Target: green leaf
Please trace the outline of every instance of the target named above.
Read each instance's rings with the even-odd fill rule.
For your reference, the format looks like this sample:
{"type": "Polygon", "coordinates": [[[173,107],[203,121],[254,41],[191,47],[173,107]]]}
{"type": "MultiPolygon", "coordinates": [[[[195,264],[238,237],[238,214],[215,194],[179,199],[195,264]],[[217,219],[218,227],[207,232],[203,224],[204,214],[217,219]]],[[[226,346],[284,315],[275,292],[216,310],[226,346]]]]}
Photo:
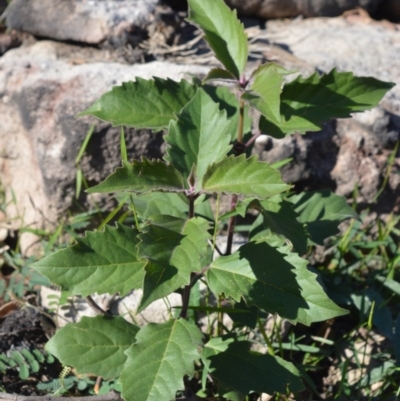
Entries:
{"type": "Polygon", "coordinates": [[[159,160],[150,160],[143,158],[139,161],[135,160],[131,163],[127,162],[123,162],[123,167],[119,168],[103,182],[87,190],[87,193],[105,193],[129,191],[139,193],[143,193],[155,191],[178,192],[183,192],[185,188],[184,180],[181,174],[174,166],[165,163],[159,160]]]}
{"type": "Polygon", "coordinates": [[[202,354],[202,360],[209,370],[212,376],[216,378],[225,386],[236,390],[244,394],[247,394],[252,391],[272,394],[276,392],[284,393],[301,391],[304,387],[297,369],[293,364],[280,358],[269,355],[265,355],[250,351],[251,342],[245,341],[239,341],[235,338],[223,337],[218,337],[212,339],[206,344],[202,354]]]}
{"type": "Polygon", "coordinates": [[[194,376],[194,361],[199,358],[198,348],[202,342],[202,334],[196,325],[183,319],[178,320],[171,320],[162,324],[149,324],[140,330],[136,336],[136,342],[125,352],[128,358],[120,378],[122,385],[122,396],[125,400],[146,401],[169,401],[175,398],[177,390],[184,390],[183,376],[187,375],[194,376]]]}
{"type": "Polygon", "coordinates": [[[86,296],[96,292],[100,294],[107,293],[120,293],[122,297],[135,288],[141,288],[144,274],[145,261],[139,258],[136,246],[139,242],[137,230],[119,224],[116,228],[106,226],[104,232],[87,232],[84,238],[76,238],[77,244],[67,247],[48,256],[33,264],[32,267],[48,278],[52,282],[62,287],[63,290],[71,291],[71,295],[77,294],[86,296]]]}
{"type": "Polygon", "coordinates": [[[129,323],[121,317],[114,317],[98,316],[93,318],[83,317],[79,323],[71,323],[60,329],[56,333],[45,346],[46,350],[57,357],[65,366],[73,366],[79,374],[87,373],[101,376],[105,380],[119,377],[123,368],[126,358],[125,351],[132,345],[139,330],[139,327],[129,323]]]}
{"type": "Polygon", "coordinates": [[[259,161],[255,155],[247,160],[245,154],[238,157],[231,156],[224,159],[220,162],[209,167],[202,183],[202,190],[207,193],[242,194],[248,196],[254,196],[260,198],[264,198],[272,196],[282,192],[290,188],[290,187],[282,181],[279,171],[271,167],[267,163],[259,161]]]}
{"type": "Polygon", "coordinates": [[[168,79],[155,78],[151,80],[145,80],[136,76],[136,81],[123,83],[121,86],[114,87],[111,91],[104,94],[90,107],[78,116],[92,115],[116,125],[125,125],[137,128],[146,128],[158,130],[168,127],[170,120],[175,118],[175,113],[179,113],[182,108],[190,101],[195,94],[197,87],[184,80],[178,82],[168,79]]]}
{"type": "Polygon", "coordinates": [[[230,72],[221,68],[214,68],[210,70],[203,82],[205,82],[213,80],[219,80],[232,81],[236,82],[237,80],[234,75],[230,72]]]}
{"type": "Polygon", "coordinates": [[[328,190],[319,190],[321,191],[305,192],[288,198],[289,202],[293,203],[295,211],[299,216],[298,221],[305,224],[310,235],[311,240],[315,243],[322,245],[325,239],[340,232],[338,227],[341,222],[347,219],[352,218],[359,219],[358,215],[347,203],[345,198],[332,193],[328,190]]]}
{"type": "Polygon", "coordinates": [[[218,60],[223,64],[226,69],[239,79],[245,68],[247,62],[248,52],[248,47],[247,36],[244,31],[244,25],[237,19],[236,10],[230,10],[228,6],[221,0],[189,0],[189,21],[197,25],[204,31],[206,40],[214,52],[218,60]]]}
{"type": "Polygon", "coordinates": [[[284,81],[284,76],[293,73],[274,63],[269,63],[260,66],[253,73],[254,80],[250,87],[250,91],[246,91],[242,96],[244,100],[248,101],[250,105],[257,109],[274,123],[279,126],[281,122],[280,107],[281,102],[280,97],[284,81]]]}
{"type": "MultiPolygon", "coordinates": [[[[219,103],[220,109],[226,110],[228,118],[230,122],[230,126],[228,130],[231,135],[231,141],[235,141],[237,137],[237,133],[239,121],[239,103],[236,95],[231,92],[227,87],[220,86],[204,85],[203,88],[207,93],[214,101],[214,102],[219,103]]],[[[244,134],[251,133],[252,124],[252,120],[249,115],[248,110],[248,106],[245,106],[244,113],[244,125],[243,130],[244,134]]]]}
{"type": "Polygon", "coordinates": [[[220,111],[218,106],[204,90],[199,89],[192,101],[187,105],[177,117],[178,121],[171,121],[168,134],[165,139],[169,146],[167,150],[168,156],[165,158],[173,164],[185,177],[189,177],[193,167],[196,180],[200,184],[209,165],[219,161],[229,152],[231,148],[230,141],[231,135],[229,131],[230,123],[224,110],[220,111]]]}
{"type": "Polygon", "coordinates": [[[210,224],[205,220],[198,217],[186,220],[168,216],[157,215],[152,217],[150,224],[143,229],[143,233],[139,235],[141,241],[139,245],[139,254],[148,260],[143,287],[143,296],[138,311],[142,310],[152,302],[168,295],[182,286],[190,284],[191,272],[200,272],[202,268],[210,263],[211,255],[211,248],[207,241],[212,237],[208,232],[210,224]]]}
{"type": "Polygon", "coordinates": [[[243,246],[232,255],[220,257],[213,262],[210,269],[206,272],[208,282],[212,291],[216,294],[224,294],[238,302],[243,297],[248,305],[254,305],[272,314],[276,313],[285,318],[295,323],[299,322],[308,325],[314,322],[325,320],[348,313],[332,302],[327,296],[316,280],[316,275],[307,270],[307,261],[301,258],[297,254],[288,252],[285,248],[278,250],[263,241],[262,243],[249,243],[243,246]]]}
{"type": "Polygon", "coordinates": [[[328,74],[320,76],[316,73],[307,78],[299,77],[283,87],[281,95],[280,124],[270,115],[264,114],[265,118],[260,119],[260,131],[277,138],[281,138],[294,132],[317,131],[321,129],[322,124],[333,118],[345,118],[350,117],[352,113],[370,109],[377,105],[388,90],[392,88],[394,84],[380,81],[370,77],[356,77],[350,72],[339,72],[334,69],[328,74]]]}
{"type": "Polygon", "coordinates": [[[266,230],[267,232],[263,235],[268,235],[268,231],[283,237],[291,241],[296,252],[303,254],[307,251],[307,244],[308,234],[305,228],[305,225],[296,220],[300,216],[294,209],[293,204],[283,199],[278,195],[264,201],[258,202],[258,205],[253,202],[252,207],[260,211],[263,217],[263,224],[256,229],[252,234],[254,235],[262,230],[266,230]]]}
{"type": "Polygon", "coordinates": [[[164,215],[168,215],[184,219],[187,217],[189,207],[186,196],[179,193],[175,193],[156,192],[148,194],[134,197],[134,202],[137,207],[138,202],[146,207],[143,209],[140,207],[138,211],[140,216],[144,219],[148,219],[152,216],[161,214],[164,215]]]}

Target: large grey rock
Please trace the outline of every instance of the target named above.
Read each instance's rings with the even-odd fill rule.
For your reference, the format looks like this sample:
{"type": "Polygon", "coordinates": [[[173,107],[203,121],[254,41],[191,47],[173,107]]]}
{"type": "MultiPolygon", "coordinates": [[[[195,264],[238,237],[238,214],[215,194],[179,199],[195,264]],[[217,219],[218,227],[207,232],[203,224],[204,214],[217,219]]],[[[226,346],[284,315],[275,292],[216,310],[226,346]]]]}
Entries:
{"type": "Polygon", "coordinates": [[[366,9],[370,13],[376,11],[380,5],[386,2],[386,0],[245,0],[225,0],[228,5],[237,9],[240,14],[245,15],[269,19],[277,18],[294,17],[301,15],[306,17],[327,16],[337,16],[346,11],[359,7],[366,9]]]}
{"type": "Polygon", "coordinates": [[[145,28],[151,20],[156,6],[160,0],[120,0],[116,1],[110,0],[13,0],[7,12],[7,27],[28,32],[34,35],[64,41],[73,41],[94,44],[98,44],[106,40],[115,41],[119,38],[118,42],[127,43],[133,40],[135,36],[140,35],[140,30],[145,28]]]}
{"type": "MultiPolygon", "coordinates": [[[[130,66],[116,63],[95,62],[84,64],[73,64],[73,59],[59,59],[62,45],[48,41],[42,41],[28,47],[23,47],[7,52],[0,60],[0,113],[2,120],[0,135],[0,169],[3,186],[15,193],[16,203],[11,203],[7,213],[9,218],[14,218],[16,228],[26,225],[44,226],[56,222],[61,213],[73,205],[76,168],[75,159],[91,123],[96,122],[95,131],[82,162],[83,174],[91,185],[102,180],[120,164],[119,145],[119,129],[89,117],[76,119],[77,114],[89,106],[102,94],[123,81],[135,80],[136,75],[149,80],[152,76],[169,77],[178,81],[184,77],[191,79],[191,75],[202,75],[209,69],[204,67],[177,65],[161,62],[130,66]]],[[[128,130],[126,134],[129,157],[138,158],[142,155],[153,157],[160,157],[162,141],[160,136],[145,130],[140,131],[128,130]]],[[[86,203],[84,194],[80,201],[86,203]]]]}

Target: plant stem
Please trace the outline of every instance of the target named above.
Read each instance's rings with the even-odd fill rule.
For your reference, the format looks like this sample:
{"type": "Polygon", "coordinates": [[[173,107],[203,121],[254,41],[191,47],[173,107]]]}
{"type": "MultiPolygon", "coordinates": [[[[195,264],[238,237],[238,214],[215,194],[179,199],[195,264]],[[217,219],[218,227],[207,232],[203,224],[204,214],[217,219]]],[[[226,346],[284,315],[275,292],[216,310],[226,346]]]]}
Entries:
{"type": "Polygon", "coordinates": [[[110,313],[104,310],[95,302],[93,298],[89,295],[90,296],[85,297],[85,299],[90,307],[92,308],[97,315],[110,315],[110,313]]]}
{"type": "MultiPolygon", "coordinates": [[[[187,316],[190,298],[190,294],[192,286],[192,282],[195,275],[194,273],[191,273],[191,279],[189,284],[185,286],[182,295],[182,307],[180,315],[180,318],[187,319],[187,316]]],[[[197,197],[198,196],[188,196],[189,204],[188,218],[190,219],[194,217],[195,214],[194,209],[194,204],[197,197]]]]}
{"type": "Polygon", "coordinates": [[[261,333],[266,343],[268,348],[268,352],[273,356],[275,356],[275,353],[273,348],[272,343],[269,338],[262,323],[260,318],[258,316],[257,320],[258,326],[261,333]]]}
{"type": "Polygon", "coordinates": [[[245,103],[243,99],[240,99],[239,102],[239,117],[238,124],[237,141],[238,143],[242,143],[243,141],[243,136],[244,116],[244,111],[245,103]]]}
{"type": "MultiPolygon", "coordinates": [[[[236,219],[236,215],[229,218],[228,229],[227,245],[225,255],[230,255],[232,252],[232,248],[234,232],[236,219]]],[[[231,211],[235,209],[237,202],[237,196],[232,194],[230,208],[231,211]]]]}
{"type": "MultiPolygon", "coordinates": [[[[239,117],[238,122],[237,141],[236,145],[240,145],[234,147],[235,156],[239,156],[245,152],[245,146],[243,146],[244,114],[245,103],[243,99],[239,98],[239,117]]],[[[228,232],[227,245],[225,255],[230,255],[232,251],[233,238],[236,220],[236,216],[232,216],[229,220],[228,227],[228,232]]],[[[234,210],[236,206],[237,202],[237,195],[232,195],[231,198],[230,211],[234,210]]]]}

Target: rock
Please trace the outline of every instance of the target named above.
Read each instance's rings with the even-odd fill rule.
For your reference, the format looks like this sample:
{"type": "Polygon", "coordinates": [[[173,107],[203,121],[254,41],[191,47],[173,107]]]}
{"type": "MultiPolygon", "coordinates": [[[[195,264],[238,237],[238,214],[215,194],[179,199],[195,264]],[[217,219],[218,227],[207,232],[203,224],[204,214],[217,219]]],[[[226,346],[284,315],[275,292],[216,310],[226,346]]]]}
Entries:
{"type": "MultiPolygon", "coordinates": [[[[397,26],[384,21],[380,22],[373,21],[363,13],[354,13],[345,17],[329,19],[323,18],[289,21],[268,21],[263,38],[284,47],[295,56],[303,60],[320,71],[327,72],[334,68],[344,71],[353,71],[356,76],[371,76],[386,81],[398,83],[384,98],[379,108],[356,115],[351,119],[339,120],[326,124],[321,132],[296,135],[280,140],[265,137],[259,141],[255,149],[261,157],[272,162],[292,157],[294,161],[282,169],[284,179],[295,184],[300,189],[330,188],[341,195],[350,196],[355,188],[358,187],[358,201],[364,203],[373,202],[383,182],[388,159],[400,137],[400,59],[400,31],[397,26]]],[[[381,208],[388,212],[400,206],[400,161],[397,153],[381,208]]]]}
{"type": "Polygon", "coordinates": [[[239,0],[225,0],[228,5],[237,9],[239,14],[249,16],[253,16],[267,19],[293,17],[301,15],[306,17],[327,16],[331,17],[340,15],[346,11],[353,9],[357,7],[362,7],[370,13],[374,12],[378,9],[379,5],[385,2],[385,0],[249,0],[245,1],[239,0]]]}
{"type": "Polygon", "coordinates": [[[62,41],[72,41],[93,44],[99,44],[105,41],[115,41],[119,43],[136,45],[141,40],[142,32],[151,19],[159,0],[122,0],[118,1],[106,0],[13,0],[7,12],[6,22],[8,27],[28,32],[36,36],[54,39],[62,41]]]}
{"type": "Polygon", "coordinates": [[[21,44],[21,40],[15,32],[10,32],[12,33],[8,33],[0,34],[0,56],[10,49],[17,47],[21,44]]]}
{"type": "MultiPolygon", "coordinates": [[[[0,165],[3,186],[9,190],[8,196],[11,200],[11,190],[15,193],[16,203],[11,203],[6,215],[16,226],[27,225],[38,227],[48,226],[56,222],[58,217],[73,204],[75,193],[75,180],[76,172],[75,159],[85,136],[91,124],[95,122],[96,128],[81,164],[84,176],[90,184],[101,181],[120,164],[119,145],[119,129],[89,117],[77,119],[76,115],[90,105],[102,94],[123,81],[133,80],[137,76],[149,79],[153,76],[168,77],[178,80],[184,77],[190,79],[190,75],[204,75],[208,69],[204,67],[177,65],[161,62],[130,66],[116,63],[99,62],[74,64],[75,56],[72,51],[72,58],[59,58],[59,54],[67,54],[65,48],[70,46],[42,40],[31,46],[10,50],[0,60],[0,113],[3,117],[0,138],[2,154],[0,165]]],[[[162,137],[147,130],[136,131],[132,129],[126,131],[127,145],[130,158],[138,158],[142,156],[157,157],[161,155],[162,137]]],[[[84,193],[79,202],[87,205],[87,199],[84,193]]],[[[21,242],[25,251],[28,244],[21,242]]]]}

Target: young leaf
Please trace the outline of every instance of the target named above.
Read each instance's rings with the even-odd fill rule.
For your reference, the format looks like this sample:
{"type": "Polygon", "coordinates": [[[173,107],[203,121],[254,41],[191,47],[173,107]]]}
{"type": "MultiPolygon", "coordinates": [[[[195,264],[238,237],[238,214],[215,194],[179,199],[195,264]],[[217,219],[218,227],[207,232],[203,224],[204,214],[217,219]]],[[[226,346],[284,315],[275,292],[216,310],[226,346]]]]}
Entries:
{"type": "Polygon", "coordinates": [[[224,159],[220,162],[209,167],[204,177],[202,185],[202,190],[207,193],[242,194],[248,196],[254,196],[260,198],[266,198],[280,193],[290,188],[290,187],[282,181],[279,171],[269,166],[267,163],[259,161],[255,155],[247,160],[245,154],[238,157],[231,156],[224,159]]]}
{"type": "Polygon", "coordinates": [[[116,228],[106,226],[104,232],[87,232],[85,237],[76,239],[76,244],[54,253],[33,264],[32,267],[48,278],[52,282],[62,287],[63,290],[71,291],[71,295],[77,294],[86,296],[96,292],[100,294],[118,292],[123,296],[135,288],[141,288],[144,275],[144,267],[147,262],[137,256],[138,231],[119,224],[116,228]]]}
{"type": "Polygon", "coordinates": [[[202,342],[202,334],[196,325],[183,319],[178,320],[171,320],[162,324],[149,324],[140,330],[136,336],[136,342],[125,352],[128,358],[120,378],[122,386],[122,396],[125,400],[146,401],[169,401],[175,398],[177,390],[184,390],[183,376],[187,375],[194,376],[194,361],[199,358],[198,348],[202,342]]]}
{"type": "Polygon", "coordinates": [[[155,191],[178,192],[182,192],[185,188],[184,180],[181,174],[173,165],[167,164],[159,160],[150,160],[143,158],[139,161],[135,160],[131,163],[127,162],[123,162],[123,167],[119,168],[104,181],[97,185],[88,189],[86,193],[99,193],[120,192],[129,191],[137,193],[143,193],[155,191]]]}
{"type": "Polygon", "coordinates": [[[348,313],[330,300],[316,280],[316,275],[307,270],[307,261],[301,258],[296,254],[274,248],[263,241],[262,243],[249,243],[241,247],[240,250],[229,256],[220,257],[214,261],[206,274],[210,287],[215,294],[224,294],[238,302],[242,296],[248,305],[254,305],[270,313],[275,313],[295,323],[299,322],[305,325],[309,325],[314,322],[325,320],[348,313]]]}
{"type": "Polygon", "coordinates": [[[347,219],[352,218],[359,219],[358,215],[347,203],[345,198],[332,193],[328,190],[319,190],[321,191],[305,192],[288,198],[289,202],[293,203],[295,211],[299,216],[298,221],[305,224],[310,235],[311,240],[315,243],[322,245],[325,239],[340,232],[338,227],[341,222],[347,219]]]}
{"type": "Polygon", "coordinates": [[[178,113],[192,98],[196,92],[197,87],[184,80],[178,82],[168,79],[155,78],[152,80],[147,80],[137,77],[135,82],[127,82],[115,87],[109,92],[102,95],[91,107],[79,114],[79,116],[92,115],[106,121],[111,122],[114,126],[123,125],[138,128],[146,128],[158,130],[168,127],[170,120],[175,118],[175,113],[178,113]]]}
{"type": "Polygon", "coordinates": [[[250,349],[251,343],[247,341],[240,341],[231,337],[217,337],[212,339],[206,344],[202,354],[202,358],[203,362],[213,377],[217,378],[226,387],[234,389],[244,394],[247,394],[252,391],[261,392],[272,394],[276,392],[284,393],[301,391],[304,387],[297,369],[293,364],[278,357],[251,352],[250,349]]]}
{"type": "Polygon", "coordinates": [[[303,254],[307,251],[307,244],[308,234],[303,223],[301,223],[296,219],[300,216],[298,214],[294,209],[293,204],[283,199],[278,195],[263,201],[259,202],[256,201],[252,203],[252,207],[260,211],[263,217],[263,224],[253,231],[252,235],[258,234],[262,231],[266,230],[275,234],[282,235],[291,241],[296,252],[303,254]]]}
{"type": "Polygon", "coordinates": [[[132,344],[139,329],[139,327],[129,323],[121,317],[113,317],[98,316],[93,318],[83,317],[79,323],[69,324],[58,330],[46,345],[46,350],[55,356],[65,365],[72,366],[81,374],[86,373],[100,376],[104,379],[118,378],[123,368],[125,362],[127,358],[125,352],[132,344]]]}
{"type": "Polygon", "coordinates": [[[237,80],[234,75],[230,72],[221,68],[214,68],[210,70],[203,82],[205,82],[213,80],[220,80],[231,81],[236,82],[237,80]]]}
{"type": "Polygon", "coordinates": [[[190,284],[190,276],[192,272],[200,272],[202,268],[210,263],[211,253],[211,248],[207,241],[212,237],[208,232],[210,223],[199,217],[187,220],[175,218],[171,216],[156,215],[152,217],[151,224],[145,227],[140,235],[139,254],[148,260],[143,287],[143,296],[138,311],[142,310],[152,302],[166,296],[182,286],[190,284]]]}
{"type": "Polygon", "coordinates": [[[189,0],[189,16],[188,20],[199,26],[204,31],[206,40],[214,52],[218,60],[223,64],[226,69],[239,79],[243,72],[247,63],[248,49],[247,35],[245,34],[243,24],[237,19],[236,10],[232,11],[222,0],[189,0]]]}
{"type": "Polygon", "coordinates": [[[281,122],[279,123],[269,115],[264,114],[264,118],[260,118],[260,130],[268,135],[280,138],[295,132],[317,131],[321,129],[322,124],[333,118],[343,118],[350,117],[352,113],[370,109],[378,104],[388,90],[392,88],[394,84],[380,81],[370,77],[356,77],[350,72],[339,72],[334,69],[328,74],[320,76],[316,73],[307,78],[299,77],[283,87],[281,95],[281,122]]]}
{"type": "Polygon", "coordinates": [[[280,97],[284,81],[284,76],[293,73],[276,64],[272,63],[268,63],[260,66],[253,73],[254,80],[250,88],[250,92],[246,91],[241,97],[277,125],[281,124],[280,105],[281,101],[280,97]]]}
{"type": "Polygon", "coordinates": [[[190,175],[193,165],[196,181],[200,184],[209,165],[219,161],[228,153],[231,148],[230,142],[231,136],[229,131],[230,123],[224,110],[220,111],[218,106],[204,90],[198,88],[198,91],[193,99],[182,111],[177,117],[178,121],[171,121],[168,134],[165,139],[169,146],[167,150],[168,155],[167,160],[186,177],[190,175]]]}

